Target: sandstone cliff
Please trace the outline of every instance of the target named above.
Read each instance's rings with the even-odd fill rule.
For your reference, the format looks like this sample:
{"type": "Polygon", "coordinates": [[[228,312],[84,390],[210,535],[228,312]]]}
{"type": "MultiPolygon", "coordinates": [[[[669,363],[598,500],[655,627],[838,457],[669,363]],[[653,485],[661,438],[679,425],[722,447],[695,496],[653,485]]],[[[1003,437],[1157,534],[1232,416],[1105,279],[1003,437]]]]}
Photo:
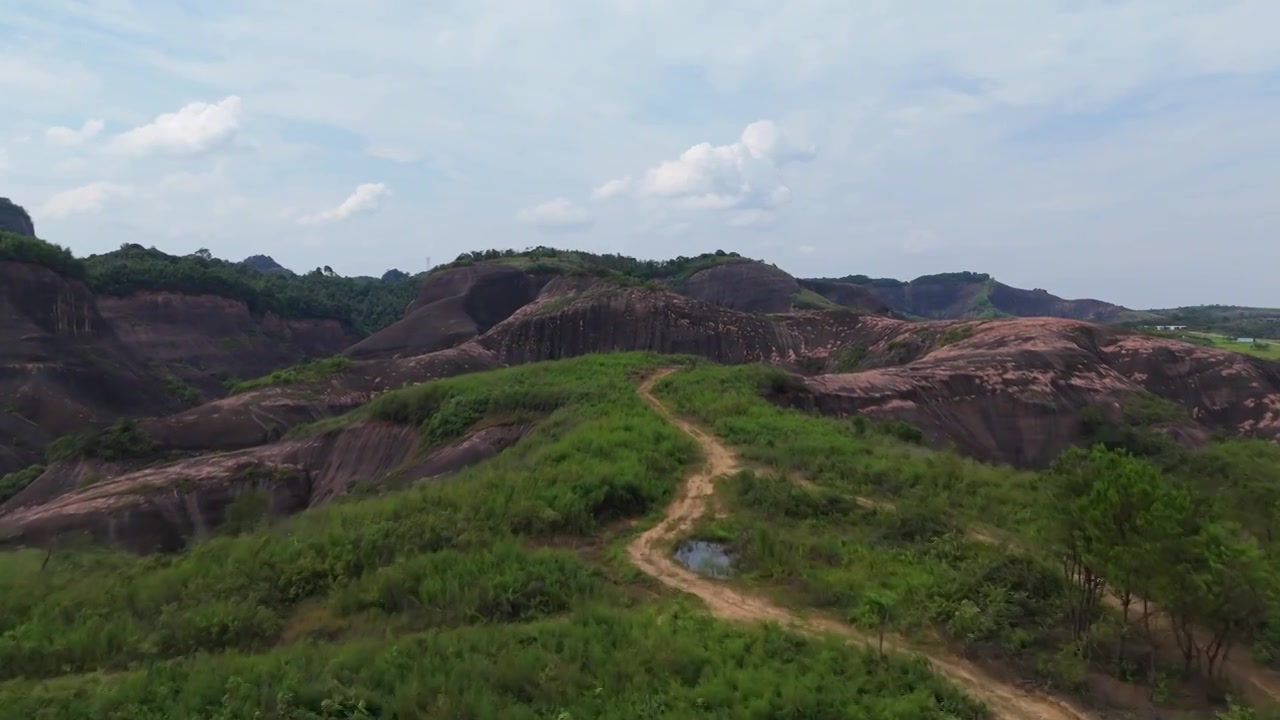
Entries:
{"type": "Polygon", "coordinates": [[[17,469],[39,458],[48,442],[59,436],[112,422],[120,417],[161,413],[178,407],[164,387],[124,346],[99,311],[94,297],[80,281],[69,279],[42,266],[12,262],[0,264],[0,395],[6,402],[0,413],[0,473],[17,469]]]}
{"type": "Polygon", "coordinates": [[[145,292],[121,298],[104,296],[97,301],[103,317],[121,341],[136,357],[148,359],[160,370],[195,388],[206,398],[215,398],[225,394],[223,381],[228,378],[255,378],[309,358],[335,355],[358,339],[335,320],[287,320],[270,313],[254,316],[244,302],[211,295],[194,295],[163,292],[145,292]]]}

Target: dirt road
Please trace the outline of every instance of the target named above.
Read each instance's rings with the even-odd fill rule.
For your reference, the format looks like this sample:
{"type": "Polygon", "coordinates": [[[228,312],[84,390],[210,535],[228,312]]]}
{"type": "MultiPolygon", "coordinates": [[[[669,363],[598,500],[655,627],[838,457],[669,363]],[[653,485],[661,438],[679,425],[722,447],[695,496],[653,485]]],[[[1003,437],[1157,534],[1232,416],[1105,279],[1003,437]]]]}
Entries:
{"type": "MultiPolygon", "coordinates": [[[[687,421],[677,417],[652,394],[653,384],[674,370],[668,369],[649,377],[639,388],[640,397],[665,418],[697,441],[705,457],[705,466],[689,475],[659,523],[636,538],[628,547],[629,559],[640,569],[670,587],[698,596],[715,616],[734,621],[770,621],[809,634],[828,634],[841,637],[851,643],[875,645],[877,636],[825,618],[800,615],[762,598],[699,575],[678,564],[672,556],[670,544],[690,529],[708,508],[716,479],[739,470],[740,464],[734,453],[715,438],[687,421]]],[[[994,717],[1003,720],[1098,720],[1096,716],[1059,699],[1025,690],[996,679],[965,660],[936,652],[932,649],[915,647],[900,637],[885,635],[885,649],[919,654],[925,657],[936,671],[969,694],[985,703],[994,717]]]]}

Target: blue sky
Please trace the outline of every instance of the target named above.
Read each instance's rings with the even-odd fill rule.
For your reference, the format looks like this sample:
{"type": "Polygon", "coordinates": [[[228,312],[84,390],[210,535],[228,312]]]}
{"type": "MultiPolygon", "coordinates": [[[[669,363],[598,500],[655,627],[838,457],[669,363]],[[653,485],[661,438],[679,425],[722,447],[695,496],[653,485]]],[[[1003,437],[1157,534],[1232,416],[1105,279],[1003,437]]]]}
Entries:
{"type": "Polygon", "coordinates": [[[263,252],[298,270],[327,264],[346,274],[379,274],[390,266],[412,271],[472,249],[545,244],[656,258],[730,248],[804,276],[857,273],[902,277],[964,269],[985,271],[1010,284],[1146,307],[1207,302],[1280,306],[1280,42],[1280,3],[1273,0],[795,0],[789,2],[686,0],[249,1],[7,0],[0,24],[0,192],[30,209],[42,236],[86,255],[133,241],[179,253],[206,247],[229,259],[263,252]]]}

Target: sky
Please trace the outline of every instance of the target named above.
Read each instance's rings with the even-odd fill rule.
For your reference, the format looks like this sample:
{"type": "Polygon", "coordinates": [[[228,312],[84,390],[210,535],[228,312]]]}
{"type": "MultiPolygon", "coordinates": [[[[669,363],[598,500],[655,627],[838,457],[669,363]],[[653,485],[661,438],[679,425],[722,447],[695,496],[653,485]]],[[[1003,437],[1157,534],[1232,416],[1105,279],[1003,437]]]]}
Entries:
{"type": "Polygon", "coordinates": [[[328,264],[343,275],[379,274],[393,266],[413,273],[471,250],[546,245],[659,259],[724,249],[765,260],[799,276],[873,275],[904,278],[957,270],[988,272],[1007,284],[1143,307],[1212,303],[1280,306],[1280,4],[1274,0],[575,0],[309,0],[293,3],[246,0],[5,0],[0,25],[0,191],[32,212],[39,236],[86,256],[132,241],[178,254],[205,248],[232,260],[263,253],[298,271],[328,264]]]}

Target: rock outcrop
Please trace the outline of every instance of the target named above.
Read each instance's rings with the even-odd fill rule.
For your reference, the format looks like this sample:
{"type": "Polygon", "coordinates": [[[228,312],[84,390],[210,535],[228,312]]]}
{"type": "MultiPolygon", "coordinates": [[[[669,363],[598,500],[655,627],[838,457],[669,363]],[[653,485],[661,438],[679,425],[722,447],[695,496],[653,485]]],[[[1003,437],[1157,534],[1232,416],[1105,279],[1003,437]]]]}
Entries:
{"type": "Polygon", "coordinates": [[[164,371],[199,391],[203,397],[214,398],[225,394],[224,380],[228,378],[250,379],[258,377],[309,358],[333,356],[359,339],[335,320],[284,320],[270,313],[255,316],[244,302],[216,296],[150,292],[120,298],[105,296],[97,299],[102,316],[125,346],[137,357],[146,358],[164,371]]]}
{"type": "Polygon", "coordinates": [[[401,320],[354,345],[346,353],[354,358],[367,359],[417,355],[452,347],[478,336],[534,300],[549,278],[536,276],[511,265],[500,263],[488,263],[479,265],[455,268],[433,273],[424,280],[415,299],[401,320]]]}
{"type": "Polygon", "coordinates": [[[24,208],[5,197],[0,197],[0,232],[8,232],[20,235],[35,237],[35,231],[33,222],[30,216],[24,208]]]}
{"type": "Polygon", "coordinates": [[[695,300],[722,307],[748,313],[784,313],[792,310],[794,301],[801,288],[797,280],[785,272],[767,264],[753,261],[737,261],[712,266],[695,273],[675,288],[679,293],[695,300]]]}
{"type": "Polygon", "coordinates": [[[863,349],[865,371],[821,375],[805,380],[810,392],[787,395],[783,403],[834,415],[864,414],[906,420],[920,427],[935,445],[954,443],[959,450],[982,459],[1041,468],[1081,437],[1080,413],[1089,406],[1114,416],[1135,393],[1147,392],[1179,404],[1197,425],[1241,435],[1273,439],[1280,438],[1280,363],[1228,352],[1128,333],[1076,321],[1037,318],[946,325],[940,336],[934,323],[903,323],[863,349]],[[918,357],[905,357],[901,348],[917,347],[918,357]],[[949,334],[957,340],[939,345],[949,334]]]}
{"type": "Polygon", "coordinates": [[[419,482],[446,475],[492,456],[520,440],[530,428],[526,425],[504,425],[485,428],[418,458],[419,438],[415,428],[383,423],[359,423],[347,428],[243,451],[202,456],[123,474],[37,503],[31,500],[49,493],[44,485],[54,474],[48,473],[0,509],[0,545],[48,545],[64,535],[89,535],[92,539],[138,552],[177,551],[193,540],[207,537],[231,520],[254,522],[261,518],[284,516],[331,501],[359,483],[380,482],[393,473],[400,483],[419,482]]]}
{"type": "Polygon", "coordinates": [[[162,413],[177,408],[177,404],[155,377],[127,350],[99,312],[94,296],[81,281],[69,279],[39,265],[0,262],[0,396],[6,400],[0,416],[0,473],[12,471],[39,459],[49,441],[62,435],[108,424],[122,417],[162,413]]]}

